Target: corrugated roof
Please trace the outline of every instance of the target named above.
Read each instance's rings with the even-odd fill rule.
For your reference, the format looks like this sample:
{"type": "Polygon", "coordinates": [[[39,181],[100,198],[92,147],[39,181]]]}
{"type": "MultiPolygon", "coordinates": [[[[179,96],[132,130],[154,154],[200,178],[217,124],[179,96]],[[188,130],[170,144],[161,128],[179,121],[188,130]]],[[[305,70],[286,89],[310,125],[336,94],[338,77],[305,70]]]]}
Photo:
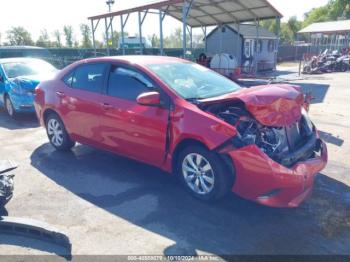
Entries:
{"type": "Polygon", "coordinates": [[[314,23],[306,27],[298,32],[299,33],[324,33],[343,32],[350,32],[350,20],[342,20],[340,21],[324,22],[318,23],[314,23]]]}
{"type": "MultiPolygon", "coordinates": [[[[251,24],[240,24],[240,29],[239,27],[240,35],[241,35],[245,38],[255,38],[257,37],[257,33],[256,26],[251,24]]],[[[266,39],[276,39],[277,37],[275,34],[260,26],[258,30],[259,36],[259,38],[266,39]]],[[[236,24],[230,24],[228,25],[224,25],[228,28],[237,33],[238,31],[238,25],[236,24]]],[[[219,25],[209,33],[207,37],[208,38],[217,30],[219,29],[219,25]]]]}
{"type": "MultiPolygon", "coordinates": [[[[187,24],[192,27],[211,26],[221,24],[226,24],[236,22],[243,22],[252,21],[256,19],[265,19],[278,17],[282,17],[282,14],[271,5],[268,0],[194,0],[188,17],[187,24]]],[[[182,21],[182,10],[185,0],[172,0],[154,1],[147,0],[149,1],[143,1],[143,5],[130,4],[130,6],[121,8],[113,12],[95,16],[88,18],[94,20],[113,16],[117,16],[130,13],[152,9],[156,9],[164,11],[170,16],[182,21]]]]}

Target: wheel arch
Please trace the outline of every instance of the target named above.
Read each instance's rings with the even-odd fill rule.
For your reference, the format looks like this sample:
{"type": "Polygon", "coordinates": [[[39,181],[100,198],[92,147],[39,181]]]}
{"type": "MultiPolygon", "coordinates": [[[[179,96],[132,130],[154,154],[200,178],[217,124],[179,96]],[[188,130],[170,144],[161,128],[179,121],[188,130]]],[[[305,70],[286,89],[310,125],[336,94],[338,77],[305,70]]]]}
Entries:
{"type": "Polygon", "coordinates": [[[179,155],[186,147],[193,146],[198,146],[203,147],[209,150],[209,148],[202,142],[196,139],[191,138],[188,138],[184,139],[177,144],[172,154],[172,171],[173,173],[176,172],[176,168],[179,155]]]}
{"type": "Polygon", "coordinates": [[[46,127],[46,122],[47,118],[50,114],[54,114],[58,116],[61,120],[63,123],[63,121],[61,117],[58,112],[51,108],[48,108],[44,110],[43,115],[43,122],[45,125],[46,127]]]}
{"type": "Polygon", "coordinates": [[[187,138],[180,141],[177,145],[174,150],[172,154],[172,167],[171,169],[174,174],[177,170],[176,169],[178,158],[180,154],[186,147],[191,146],[199,146],[204,148],[217,154],[223,162],[228,170],[231,172],[235,180],[235,169],[233,161],[230,158],[227,154],[220,154],[216,149],[212,150],[206,145],[202,142],[199,140],[191,138],[187,138]]]}

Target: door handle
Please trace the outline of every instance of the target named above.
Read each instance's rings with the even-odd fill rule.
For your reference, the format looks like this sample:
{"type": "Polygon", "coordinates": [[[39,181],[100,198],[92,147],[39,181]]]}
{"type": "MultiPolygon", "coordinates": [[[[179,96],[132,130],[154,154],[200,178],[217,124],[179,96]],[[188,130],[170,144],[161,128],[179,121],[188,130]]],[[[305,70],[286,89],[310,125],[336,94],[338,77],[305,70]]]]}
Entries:
{"type": "Polygon", "coordinates": [[[107,103],[101,103],[101,107],[105,110],[113,109],[114,107],[111,105],[107,103]]]}
{"type": "Polygon", "coordinates": [[[57,96],[63,98],[65,95],[63,92],[57,91],[56,94],[57,96]]]}

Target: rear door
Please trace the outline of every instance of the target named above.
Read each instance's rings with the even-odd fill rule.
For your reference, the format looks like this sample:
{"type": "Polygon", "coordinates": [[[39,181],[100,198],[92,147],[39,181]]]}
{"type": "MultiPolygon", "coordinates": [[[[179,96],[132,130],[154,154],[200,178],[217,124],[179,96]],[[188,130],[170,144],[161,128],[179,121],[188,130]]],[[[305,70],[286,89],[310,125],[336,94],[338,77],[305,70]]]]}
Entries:
{"type": "Polygon", "coordinates": [[[102,139],[105,146],[112,150],[127,156],[153,165],[160,166],[164,161],[166,149],[166,142],[169,112],[169,98],[152,82],[148,76],[134,68],[116,64],[111,66],[103,103],[109,106],[105,110],[101,118],[102,139]],[[163,106],[144,106],[137,103],[136,99],[140,94],[151,91],[157,91],[161,93],[163,106]]]}
{"type": "Polygon", "coordinates": [[[61,101],[60,106],[61,113],[64,117],[64,122],[70,134],[79,141],[86,142],[93,145],[98,145],[101,141],[100,118],[104,111],[102,100],[102,92],[104,85],[106,82],[106,76],[108,65],[107,63],[92,63],[79,66],[64,78],[65,88],[61,90],[57,90],[56,94],[61,101]]]}

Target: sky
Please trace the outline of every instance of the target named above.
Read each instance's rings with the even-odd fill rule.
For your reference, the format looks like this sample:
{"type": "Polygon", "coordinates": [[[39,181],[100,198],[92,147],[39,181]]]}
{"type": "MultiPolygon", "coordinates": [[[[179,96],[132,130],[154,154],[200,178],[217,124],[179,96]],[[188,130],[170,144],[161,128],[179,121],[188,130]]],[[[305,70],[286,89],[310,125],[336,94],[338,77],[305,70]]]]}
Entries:
{"type": "MultiPolygon", "coordinates": [[[[82,23],[90,23],[87,19],[88,16],[104,13],[108,10],[105,0],[1,0],[0,30],[2,42],[6,41],[6,31],[14,26],[23,26],[31,33],[34,40],[38,38],[42,29],[46,28],[50,34],[58,28],[61,32],[64,25],[72,25],[75,32],[75,36],[79,41],[79,25],[82,23]]],[[[284,16],[285,20],[294,15],[302,20],[304,14],[312,9],[326,4],[329,0],[269,0],[284,16]]],[[[149,14],[146,19],[143,28],[143,35],[148,36],[154,33],[159,34],[158,17],[149,14]]],[[[181,26],[179,23],[171,18],[166,18],[164,25],[164,31],[165,35],[169,34],[177,27],[181,26]]],[[[132,2],[132,5],[143,4],[146,0],[116,0],[112,10],[126,6],[132,2]]],[[[138,33],[137,24],[137,15],[132,15],[125,29],[132,34],[138,33]]],[[[100,23],[99,30],[96,34],[98,39],[102,38],[104,24],[100,23]]],[[[118,18],[114,25],[115,29],[119,31],[120,26],[118,18]]]]}

